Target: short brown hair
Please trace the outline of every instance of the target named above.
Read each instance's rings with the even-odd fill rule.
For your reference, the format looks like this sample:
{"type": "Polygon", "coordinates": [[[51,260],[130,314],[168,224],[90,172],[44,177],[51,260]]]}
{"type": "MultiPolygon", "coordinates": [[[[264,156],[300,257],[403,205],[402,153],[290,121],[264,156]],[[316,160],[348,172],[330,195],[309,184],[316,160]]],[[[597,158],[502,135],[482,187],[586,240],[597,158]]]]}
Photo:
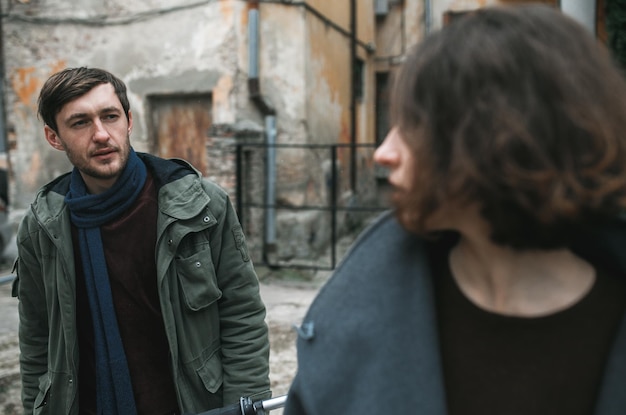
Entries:
{"type": "Polygon", "coordinates": [[[399,204],[414,215],[403,221],[409,229],[424,233],[427,218],[447,201],[480,202],[482,214],[491,226],[493,241],[516,248],[551,248],[567,246],[572,235],[583,226],[613,217],[626,207],[626,84],[608,52],[579,24],[559,11],[548,6],[526,5],[485,8],[472,12],[425,39],[409,56],[395,82],[392,104],[393,122],[416,156],[416,168],[413,193],[399,204]]]}
{"type": "Polygon", "coordinates": [[[114,87],[115,92],[119,99],[128,120],[130,107],[126,91],[126,85],[118,78],[109,72],[98,68],[92,68],[80,67],[78,68],[68,68],[51,76],[45,83],[40,92],[38,103],[38,111],[39,115],[46,125],[58,132],[57,128],[56,117],[65,104],[87,93],[96,86],[109,83],[114,87]]]}

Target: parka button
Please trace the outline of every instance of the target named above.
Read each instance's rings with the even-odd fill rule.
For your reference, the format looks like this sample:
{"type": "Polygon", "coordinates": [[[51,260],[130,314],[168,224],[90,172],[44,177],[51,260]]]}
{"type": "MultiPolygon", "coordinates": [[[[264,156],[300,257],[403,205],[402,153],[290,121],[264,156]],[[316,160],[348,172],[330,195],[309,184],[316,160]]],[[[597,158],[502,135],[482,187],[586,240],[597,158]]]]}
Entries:
{"type": "Polygon", "coordinates": [[[205,223],[208,223],[210,220],[209,216],[205,216],[203,219],[204,224],[205,223]]]}
{"type": "Polygon", "coordinates": [[[195,264],[196,267],[199,268],[201,267],[201,264],[198,260],[195,264]]]}
{"type": "Polygon", "coordinates": [[[169,244],[167,245],[172,245],[173,241],[172,239],[169,239],[167,243],[169,244]]]}

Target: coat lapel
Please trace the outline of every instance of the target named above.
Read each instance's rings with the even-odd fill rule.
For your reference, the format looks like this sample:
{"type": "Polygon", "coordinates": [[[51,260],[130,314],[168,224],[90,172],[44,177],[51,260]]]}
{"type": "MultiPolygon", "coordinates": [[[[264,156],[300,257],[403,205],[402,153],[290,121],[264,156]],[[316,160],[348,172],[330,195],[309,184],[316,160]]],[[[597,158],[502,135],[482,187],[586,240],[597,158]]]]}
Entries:
{"type": "Polygon", "coordinates": [[[400,372],[407,373],[405,378],[415,391],[404,399],[411,402],[414,414],[443,415],[447,414],[437,325],[434,290],[427,252],[423,239],[407,233],[394,219],[389,226],[388,233],[394,240],[383,245],[394,247],[390,251],[391,264],[399,269],[394,269],[394,273],[398,278],[388,289],[397,303],[388,305],[392,314],[385,319],[390,322],[404,322],[404,324],[391,324],[389,337],[398,346],[398,354],[389,356],[400,372]]]}
{"type": "Polygon", "coordinates": [[[594,415],[622,415],[626,414],[626,314],[622,321],[617,337],[607,364],[596,410],[594,415]]]}

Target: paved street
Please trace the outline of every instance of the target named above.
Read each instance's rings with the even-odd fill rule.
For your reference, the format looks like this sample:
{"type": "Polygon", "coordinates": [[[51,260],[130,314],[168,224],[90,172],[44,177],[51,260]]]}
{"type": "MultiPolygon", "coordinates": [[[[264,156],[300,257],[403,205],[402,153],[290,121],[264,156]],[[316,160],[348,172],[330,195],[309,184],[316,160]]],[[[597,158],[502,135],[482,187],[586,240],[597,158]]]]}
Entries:
{"type": "Polygon", "coordinates": [[[11,333],[16,333],[18,325],[17,304],[18,304],[17,299],[11,296],[11,284],[4,284],[0,286],[0,336],[11,333]]]}
{"type": "MultiPolygon", "coordinates": [[[[11,283],[2,283],[0,286],[0,336],[10,333],[16,333],[17,331],[18,318],[17,313],[17,299],[11,296],[11,283]]],[[[15,242],[15,237],[13,237],[6,248],[0,261],[0,279],[6,276],[10,275],[12,266],[15,258],[17,257],[17,250],[15,242]]]]}

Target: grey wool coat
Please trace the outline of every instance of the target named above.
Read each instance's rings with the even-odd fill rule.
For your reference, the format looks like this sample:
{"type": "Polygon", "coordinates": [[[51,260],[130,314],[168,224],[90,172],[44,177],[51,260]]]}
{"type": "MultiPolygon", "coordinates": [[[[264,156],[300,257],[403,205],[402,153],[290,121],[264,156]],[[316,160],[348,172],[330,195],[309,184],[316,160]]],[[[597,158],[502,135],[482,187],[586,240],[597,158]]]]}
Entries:
{"type": "MultiPolygon", "coordinates": [[[[412,414],[427,415],[443,415],[447,414],[439,348],[432,281],[423,240],[405,231],[390,213],[386,213],[362,234],[313,303],[298,330],[298,371],[289,392],[284,415],[412,414]]],[[[595,415],[626,415],[626,315],[622,322],[605,371],[595,415]]],[[[619,222],[609,228],[595,230],[587,235],[581,235],[580,242],[573,246],[575,251],[592,262],[600,261],[621,275],[626,275],[626,224],[619,222]]]]}

